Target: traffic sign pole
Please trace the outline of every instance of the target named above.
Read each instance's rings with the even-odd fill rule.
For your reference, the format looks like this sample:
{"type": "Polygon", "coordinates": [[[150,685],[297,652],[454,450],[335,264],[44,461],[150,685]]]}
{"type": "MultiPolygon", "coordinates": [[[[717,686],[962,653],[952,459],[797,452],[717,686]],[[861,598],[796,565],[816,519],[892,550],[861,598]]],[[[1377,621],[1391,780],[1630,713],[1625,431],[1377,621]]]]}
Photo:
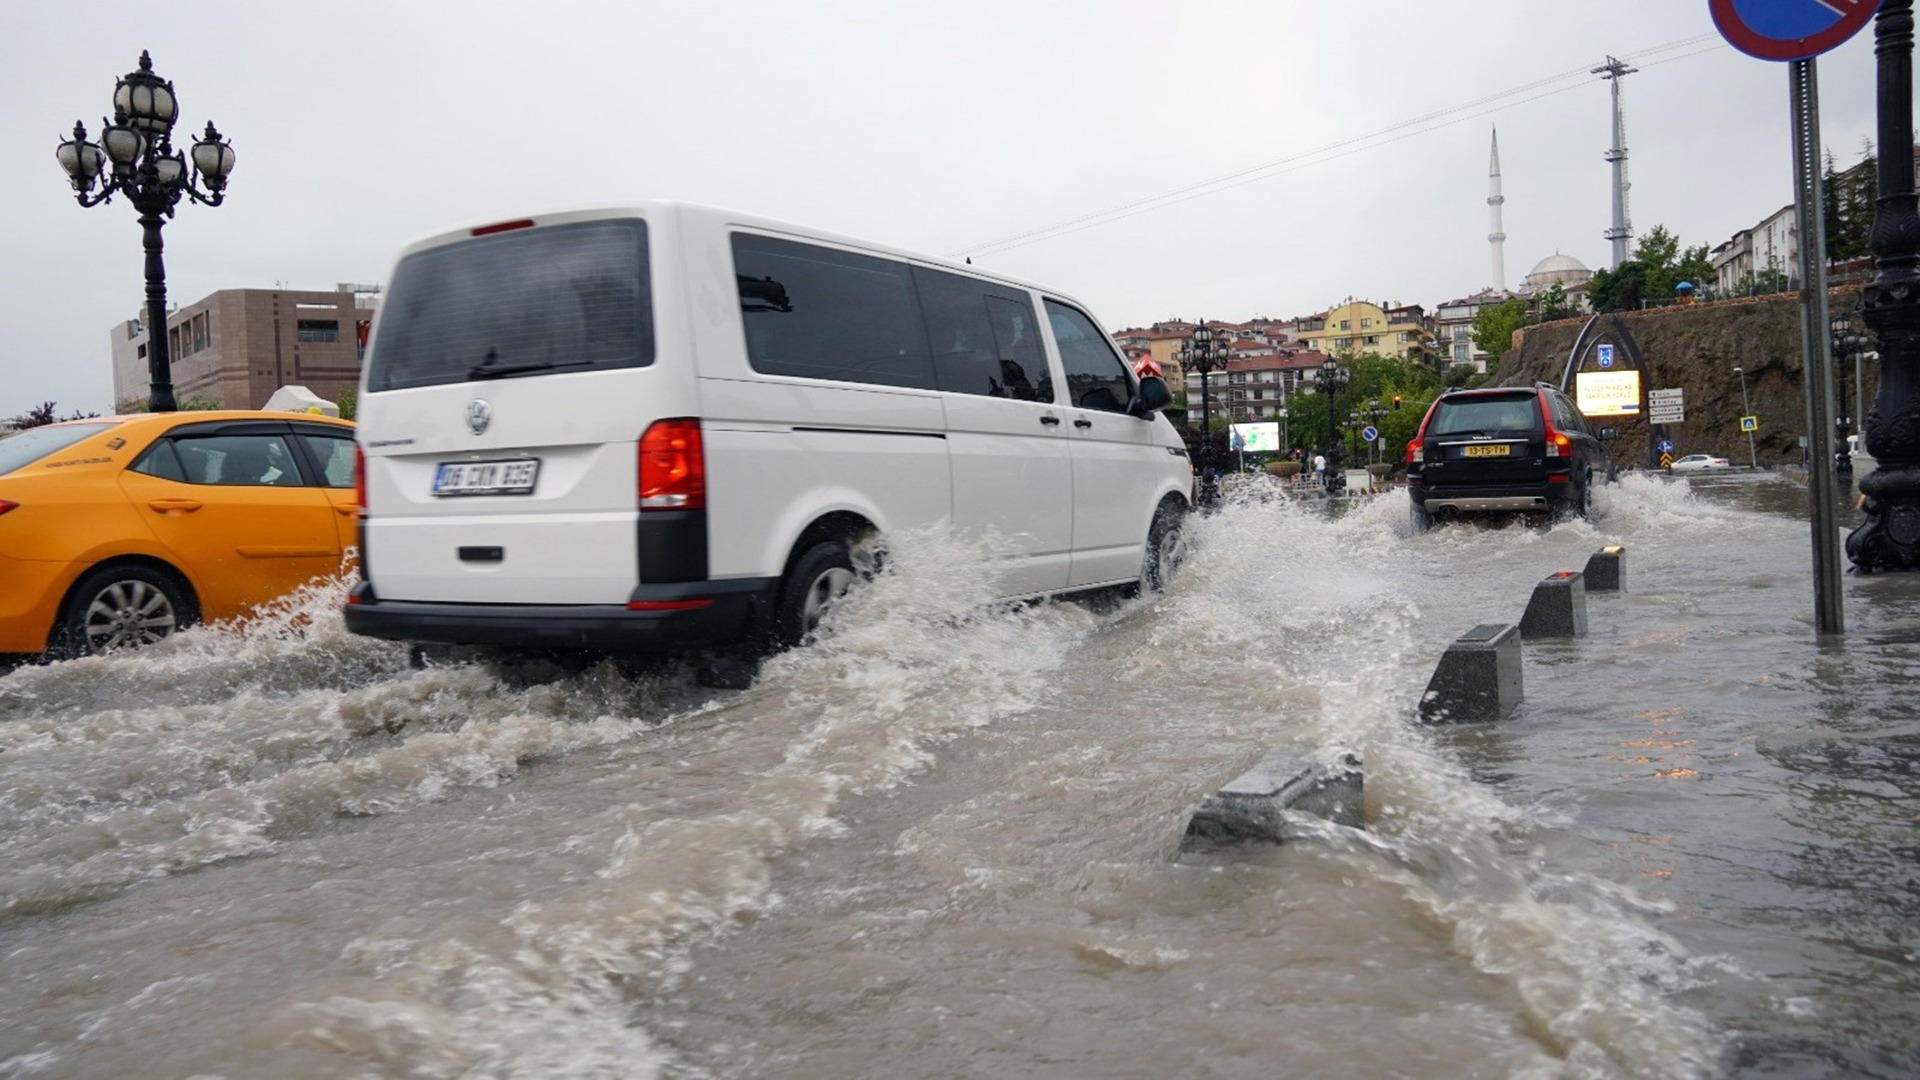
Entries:
{"type": "MultiPolygon", "coordinates": [[[[1709,0],[1710,13],[1723,38],[1741,51],[1762,59],[1788,62],[1796,213],[1801,226],[1800,266],[1804,369],[1807,399],[1809,496],[1815,583],[1816,624],[1821,635],[1844,633],[1840,588],[1839,546],[1833,501],[1834,488],[1831,362],[1828,336],[1825,243],[1815,57],[1843,43],[1873,19],[1882,0],[1709,0]]],[[[1904,161],[1912,123],[1899,125],[1899,157],[1904,161]]],[[[1883,209],[1875,213],[1875,236],[1880,237],[1883,209]]],[[[1882,191],[1882,208],[1901,196],[1882,191]]],[[[1887,89],[1883,82],[1880,110],[1886,112],[1887,89]]]]}
{"type": "Polygon", "coordinates": [[[1803,352],[1807,401],[1806,416],[1810,436],[1809,495],[1815,586],[1816,622],[1820,635],[1844,634],[1841,583],[1840,545],[1834,501],[1835,465],[1832,449],[1833,429],[1831,364],[1825,258],[1826,246],[1819,133],[1816,61],[1806,58],[1789,63],[1797,219],[1801,225],[1800,261],[1803,352]]]}

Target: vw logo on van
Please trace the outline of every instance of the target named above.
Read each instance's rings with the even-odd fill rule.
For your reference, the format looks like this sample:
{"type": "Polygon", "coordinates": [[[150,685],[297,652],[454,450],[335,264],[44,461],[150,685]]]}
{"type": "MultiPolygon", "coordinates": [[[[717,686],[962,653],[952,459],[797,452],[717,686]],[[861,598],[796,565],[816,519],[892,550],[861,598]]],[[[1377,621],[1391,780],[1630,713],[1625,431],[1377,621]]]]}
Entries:
{"type": "Polygon", "coordinates": [[[468,404],[466,411],[466,419],[468,427],[476,435],[483,434],[489,426],[491,418],[491,405],[484,399],[475,399],[468,404]]]}

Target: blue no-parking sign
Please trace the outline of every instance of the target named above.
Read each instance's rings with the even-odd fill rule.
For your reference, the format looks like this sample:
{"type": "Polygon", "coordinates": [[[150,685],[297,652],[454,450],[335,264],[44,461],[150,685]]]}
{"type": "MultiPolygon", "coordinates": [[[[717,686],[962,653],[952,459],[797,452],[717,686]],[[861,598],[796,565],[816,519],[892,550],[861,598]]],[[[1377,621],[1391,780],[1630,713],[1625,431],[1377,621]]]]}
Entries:
{"type": "Polygon", "coordinates": [[[1363,441],[1371,443],[1378,438],[1378,431],[1374,426],[1368,425],[1362,429],[1361,433],[1363,441]]]}
{"type": "Polygon", "coordinates": [[[1612,344],[1603,343],[1596,346],[1597,365],[1602,369],[1611,369],[1614,359],[1614,348],[1612,344]]]}
{"type": "Polygon", "coordinates": [[[1756,58],[1775,61],[1793,61],[1809,59],[1839,46],[1866,25],[1880,7],[1880,0],[1709,0],[1710,13],[1721,35],[1737,49],[1756,58]]]}

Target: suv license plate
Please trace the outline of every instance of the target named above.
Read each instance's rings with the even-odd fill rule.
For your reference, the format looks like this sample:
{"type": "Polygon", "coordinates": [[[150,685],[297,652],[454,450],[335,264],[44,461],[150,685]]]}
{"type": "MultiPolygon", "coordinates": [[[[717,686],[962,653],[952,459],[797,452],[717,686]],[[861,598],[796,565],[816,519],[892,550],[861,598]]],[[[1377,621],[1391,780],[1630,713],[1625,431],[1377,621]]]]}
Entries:
{"type": "Polygon", "coordinates": [[[1511,456],[1511,446],[1506,444],[1486,444],[1482,445],[1468,445],[1463,448],[1463,457],[1502,457],[1511,456]]]}
{"type": "Polygon", "coordinates": [[[442,463],[438,466],[433,485],[433,495],[438,496],[511,495],[530,494],[534,489],[540,462],[536,459],[514,459],[516,460],[442,463]]]}

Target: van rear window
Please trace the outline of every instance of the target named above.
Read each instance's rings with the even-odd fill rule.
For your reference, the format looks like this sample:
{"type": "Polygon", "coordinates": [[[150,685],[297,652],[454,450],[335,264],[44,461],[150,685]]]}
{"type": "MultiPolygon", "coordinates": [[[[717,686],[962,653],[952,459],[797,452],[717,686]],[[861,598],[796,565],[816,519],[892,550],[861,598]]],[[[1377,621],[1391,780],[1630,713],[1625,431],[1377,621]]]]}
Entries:
{"type": "Polygon", "coordinates": [[[646,224],[635,218],[525,229],[446,245],[410,255],[400,262],[384,300],[369,361],[368,387],[371,392],[489,379],[646,366],[653,362],[655,350],[646,224]]]}

